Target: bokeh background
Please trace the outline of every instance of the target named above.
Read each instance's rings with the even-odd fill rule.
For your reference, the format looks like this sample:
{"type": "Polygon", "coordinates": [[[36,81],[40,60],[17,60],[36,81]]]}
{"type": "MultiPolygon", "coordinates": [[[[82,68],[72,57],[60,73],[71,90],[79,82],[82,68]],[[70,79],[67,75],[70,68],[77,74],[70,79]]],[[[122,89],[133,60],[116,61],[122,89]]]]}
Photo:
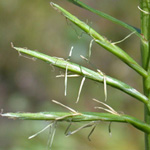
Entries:
{"type": "MultiPolygon", "coordinates": [[[[82,55],[87,56],[91,38],[67,20],[49,5],[50,0],[38,0],[34,1],[18,0],[1,0],[0,3],[0,108],[7,112],[32,112],[55,111],[69,111],[51,102],[52,98],[73,108],[78,111],[97,111],[93,108],[98,104],[92,101],[92,97],[104,101],[103,84],[99,84],[89,80],[86,80],[81,94],[79,103],[75,104],[80,84],[82,77],[68,79],[68,92],[66,98],[64,95],[64,78],[57,78],[55,76],[65,71],[53,67],[39,60],[34,61],[20,56],[16,51],[11,48],[10,44],[12,41],[16,47],[25,47],[53,56],[67,58],[71,47],[74,47],[71,61],[78,63],[89,68],[94,69],[79,57],[82,55]]],[[[91,129],[87,128],[67,138],[64,134],[68,124],[64,122],[58,124],[58,125],[52,148],[55,150],[65,150],[69,149],[74,150],[78,149],[95,150],[101,149],[104,150],[124,150],[128,149],[137,150],[141,150],[144,146],[143,133],[127,124],[112,123],[111,129],[112,131],[112,136],[109,135],[108,128],[109,123],[100,123],[91,137],[92,141],[88,141],[87,137],[91,129]]],[[[28,137],[44,128],[50,122],[40,121],[34,121],[12,120],[0,117],[0,150],[46,150],[49,130],[45,131],[35,138],[28,140],[28,137]]],[[[142,92],[142,81],[140,76],[114,56],[93,42],[91,61],[97,68],[109,75],[125,82],[142,92]]],[[[52,1],[60,5],[82,20],[86,22],[104,36],[113,42],[117,41],[122,39],[130,33],[128,30],[112,23],[72,4],[65,0],[54,0],[52,1]]],[[[140,13],[137,7],[140,3],[135,0],[93,0],[83,0],[88,4],[94,8],[109,14],[132,25],[140,28],[140,13]]],[[[118,90],[108,87],[108,97],[107,104],[113,107],[116,111],[134,116],[143,119],[143,105],[131,97],[118,90]]],[[[137,61],[140,63],[140,41],[134,34],[131,37],[118,45],[133,57],[137,61]]],[[[84,124],[78,123],[72,126],[72,131],[84,124]]]]}

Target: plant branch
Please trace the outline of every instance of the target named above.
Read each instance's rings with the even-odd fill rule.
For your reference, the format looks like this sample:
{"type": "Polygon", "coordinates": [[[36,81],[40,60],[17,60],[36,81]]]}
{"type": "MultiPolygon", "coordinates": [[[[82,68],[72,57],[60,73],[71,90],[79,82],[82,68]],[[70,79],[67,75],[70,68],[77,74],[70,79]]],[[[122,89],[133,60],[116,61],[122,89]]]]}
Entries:
{"type": "Polygon", "coordinates": [[[128,85],[116,79],[109,76],[103,75],[98,72],[96,72],[87,68],[71,62],[64,60],[63,58],[53,57],[47,55],[36,51],[30,50],[29,50],[22,48],[15,47],[12,45],[13,48],[19,52],[22,53],[26,54],[35,58],[37,58],[55,66],[64,69],[66,69],[66,65],[68,70],[75,73],[85,77],[92,80],[103,83],[105,79],[103,78],[106,78],[106,82],[107,84],[120,90],[135,98],[144,103],[147,104],[148,100],[148,98],[139,92],[135,89],[128,85]]]}
{"type": "Polygon", "coordinates": [[[124,62],[133,69],[141,75],[141,76],[146,77],[147,77],[147,72],[132,58],[124,51],[120,48],[114,44],[109,41],[105,38],[99,34],[93,29],[85,23],[81,21],[76,17],[71,14],[67,11],[58,5],[51,2],[52,7],[53,7],[63,14],[65,17],[75,24],[84,31],[92,37],[95,41],[97,43],[107,50],[112,53],[124,62]]]}
{"type": "Polygon", "coordinates": [[[146,133],[150,133],[150,125],[143,122],[133,117],[126,115],[118,115],[106,113],[90,112],[86,112],[78,113],[78,115],[74,115],[73,113],[61,112],[40,112],[38,113],[5,113],[0,115],[3,117],[7,117],[11,119],[15,119],[32,120],[46,120],[59,121],[76,122],[94,121],[99,121],[116,122],[122,122],[131,124],[131,125],[140,130],[146,133]]]}
{"type": "MultiPolygon", "coordinates": [[[[147,106],[146,104],[144,109],[145,115],[145,122],[148,124],[150,124],[150,92],[150,0],[140,0],[141,19],[141,34],[143,35],[143,39],[141,41],[141,46],[142,62],[143,68],[148,72],[148,76],[147,78],[143,78],[143,90],[145,95],[149,98],[147,106]]],[[[150,150],[150,134],[145,134],[145,150],[150,150]]]]}

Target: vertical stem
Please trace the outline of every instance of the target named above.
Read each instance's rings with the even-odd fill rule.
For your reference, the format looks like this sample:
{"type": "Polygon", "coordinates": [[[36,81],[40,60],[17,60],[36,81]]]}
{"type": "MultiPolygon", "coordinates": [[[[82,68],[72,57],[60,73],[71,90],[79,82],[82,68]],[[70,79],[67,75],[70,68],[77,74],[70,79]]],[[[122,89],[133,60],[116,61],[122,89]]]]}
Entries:
{"type": "MultiPolygon", "coordinates": [[[[143,86],[144,94],[149,98],[149,102],[148,105],[145,105],[145,122],[149,124],[150,124],[150,92],[150,0],[140,0],[141,16],[141,33],[143,36],[143,40],[141,42],[141,47],[142,63],[143,68],[148,72],[148,76],[147,78],[143,78],[143,86]]],[[[150,150],[150,134],[145,134],[145,150],[150,150]]]]}

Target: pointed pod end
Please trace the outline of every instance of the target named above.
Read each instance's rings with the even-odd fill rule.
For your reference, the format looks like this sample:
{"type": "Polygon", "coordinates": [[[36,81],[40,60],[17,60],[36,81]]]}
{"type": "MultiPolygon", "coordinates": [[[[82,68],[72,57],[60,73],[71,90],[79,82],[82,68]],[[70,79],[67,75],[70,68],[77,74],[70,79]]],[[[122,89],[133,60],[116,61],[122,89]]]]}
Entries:
{"type": "Polygon", "coordinates": [[[53,6],[55,4],[52,2],[50,2],[50,5],[53,6]]]}
{"type": "Polygon", "coordinates": [[[52,2],[50,2],[50,4],[55,10],[56,8],[56,4],[52,2]]]}
{"type": "Polygon", "coordinates": [[[13,42],[10,43],[12,48],[14,48],[13,42]]]}

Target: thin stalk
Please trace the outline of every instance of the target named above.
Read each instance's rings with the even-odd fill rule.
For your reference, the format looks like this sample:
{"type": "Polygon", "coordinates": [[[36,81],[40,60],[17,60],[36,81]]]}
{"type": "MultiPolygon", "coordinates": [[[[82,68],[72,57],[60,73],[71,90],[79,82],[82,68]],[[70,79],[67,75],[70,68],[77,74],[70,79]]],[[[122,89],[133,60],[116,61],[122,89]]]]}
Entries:
{"type": "MultiPolygon", "coordinates": [[[[149,99],[148,103],[149,104],[145,105],[145,122],[148,124],[150,124],[150,110],[149,112],[150,104],[150,0],[140,0],[141,14],[141,33],[143,36],[143,40],[141,42],[141,46],[142,62],[143,68],[148,72],[148,76],[145,78],[143,78],[143,87],[144,93],[149,99]]],[[[145,134],[145,150],[150,150],[150,134],[146,133],[145,134]]]]}
{"type": "Polygon", "coordinates": [[[83,112],[76,114],[75,114],[71,112],[40,112],[38,113],[9,113],[1,114],[2,117],[7,117],[11,119],[15,119],[32,120],[46,120],[57,121],[78,122],[94,121],[98,121],[115,122],[122,122],[131,124],[131,125],[140,130],[148,134],[150,133],[150,125],[145,123],[141,121],[136,118],[132,117],[128,115],[118,115],[107,113],[89,112],[83,112]]]}

